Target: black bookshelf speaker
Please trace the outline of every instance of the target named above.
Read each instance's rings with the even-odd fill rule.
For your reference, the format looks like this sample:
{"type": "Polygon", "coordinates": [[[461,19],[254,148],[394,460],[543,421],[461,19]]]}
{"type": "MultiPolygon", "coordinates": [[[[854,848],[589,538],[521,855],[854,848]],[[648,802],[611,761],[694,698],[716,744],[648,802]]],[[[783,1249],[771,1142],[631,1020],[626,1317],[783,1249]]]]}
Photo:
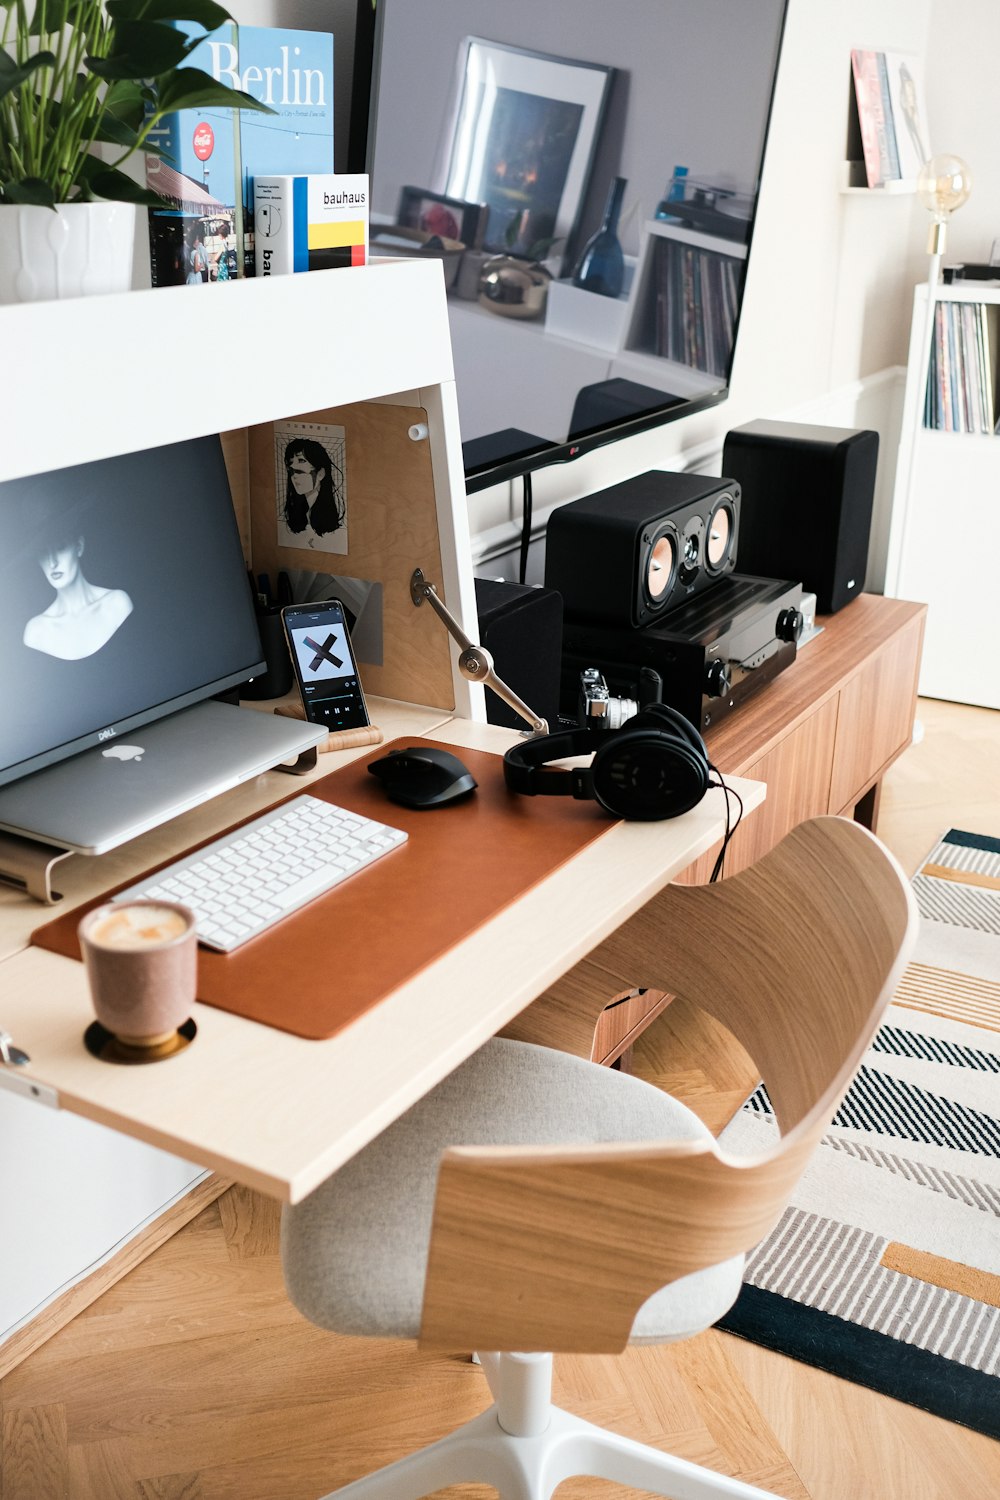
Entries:
{"type": "Polygon", "coordinates": [[[863,591],[867,566],[879,441],[877,431],[834,428],[797,423],[759,420],[729,431],[724,442],[722,472],[739,483],[742,494],[740,541],[740,571],[766,577],[795,579],[816,596],[818,613],[833,613],[863,591]]]}
{"type": "MultiPolygon", "coordinates": [[[[559,595],[550,589],[523,585],[509,581],[474,579],[480,644],[491,653],[497,675],[533,710],[555,727],[558,715],[562,649],[563,602],[559,595]]],[[[488,687],[485,692],[487,721],[524,730],[528,725],[488,687]]]]}
{"type": "Polygon", "coordinates": [[[561,593],[567,616],[639,628],[649,625],[735,568],[741,514],[739,485],[713,477],[664,471],[650,471],[553,510],[546,529],[545,584],[561,593]]]}

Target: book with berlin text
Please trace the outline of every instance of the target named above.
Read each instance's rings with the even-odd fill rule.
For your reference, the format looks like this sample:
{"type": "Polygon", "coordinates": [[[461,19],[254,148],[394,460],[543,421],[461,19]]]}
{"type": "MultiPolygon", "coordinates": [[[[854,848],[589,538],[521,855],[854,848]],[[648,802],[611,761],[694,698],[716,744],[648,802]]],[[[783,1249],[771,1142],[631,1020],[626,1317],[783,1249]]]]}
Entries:
{"type": "MultiPolygon", "coordinates": [[[[333,35],[321,32],[225,24],[199,41],[187,57],[188,64],[270,106],[273,114],[219,107],[177,110],[163,120],[153,136],[167,160],[146,156],[146,184],[167,200],[167,206],[149,210],[151,273],[153,286],[210,280],[226,280],[254,274],[253,183],[256,175],[280,173],[333,173],[333,35]]],[[[192,36],[197,28],[179,23],[192,36]]]]}

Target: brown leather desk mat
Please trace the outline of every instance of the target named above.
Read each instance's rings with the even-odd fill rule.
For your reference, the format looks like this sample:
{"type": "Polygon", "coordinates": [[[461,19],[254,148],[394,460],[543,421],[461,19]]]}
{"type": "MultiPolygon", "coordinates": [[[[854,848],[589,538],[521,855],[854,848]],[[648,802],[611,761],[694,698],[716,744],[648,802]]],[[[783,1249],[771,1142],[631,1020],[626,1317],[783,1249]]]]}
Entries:
{"type": "MultiPolygon", "coordinates": [[[[506,790],[499,755],[441,745],[459,755],[479,783],[471,797],[447,807],[417,812],[390,802],[365,767],[392,748],[431,740],[399,739],[307,786],[307,793],[408,831],[407,842],[349,880],[294,912],[229,955],[200,948],[198,998],[205,1003],[307,1038],[329,1038],[616,824],[596,805],[566,798],[524,797],[506,790]]],[[[33,944],[65,956],[80,958],[76,929],[83,913],[115,893],[111,891],[35,930],[33,944]]]]}

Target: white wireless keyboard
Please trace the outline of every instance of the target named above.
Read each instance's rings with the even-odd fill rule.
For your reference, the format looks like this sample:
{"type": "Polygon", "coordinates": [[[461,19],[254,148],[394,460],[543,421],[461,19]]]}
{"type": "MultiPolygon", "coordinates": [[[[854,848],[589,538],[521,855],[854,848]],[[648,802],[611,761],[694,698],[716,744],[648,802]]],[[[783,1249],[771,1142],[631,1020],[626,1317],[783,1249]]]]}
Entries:
{"type": "Polygon", "coordinates": [[[232,951],[296,909],[329,890],[405,842],[407,833],[308,795],[301,795],[114,896],[115,902],[137,898],[179,901],[192,909],[197,917],[199,942],[226,953],[232,951]]]}

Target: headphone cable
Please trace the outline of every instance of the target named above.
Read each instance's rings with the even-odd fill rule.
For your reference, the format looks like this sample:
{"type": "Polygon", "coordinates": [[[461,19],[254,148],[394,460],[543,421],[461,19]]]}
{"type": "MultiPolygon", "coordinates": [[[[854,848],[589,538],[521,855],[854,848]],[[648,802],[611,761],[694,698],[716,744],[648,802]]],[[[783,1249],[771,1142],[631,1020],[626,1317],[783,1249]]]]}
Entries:
{"type": "Polygon", "coordinates": [[[531,473],[525,473],[522,477],[522,522],[520,542],[519,573],[519,580],[522,585],[526,582],[528,555],[531,539],[533,499],[531,473]]]}
{"type": "Polygon", "coordinates": [[[717,787],[723,790],[725,798],[725,831],[721,847],[709,878],[709,883],[714,883],[723,878],[725,859],[729,844],[739,825],[744,811],[744,804],[736,789],[727,784],[718,768],[709,762],[709,771],[719,779],[709,783],[710,787],[717,787]],[[738,809],[735,820],[731,823],[730,797],[734,798],[738,809]]]}

